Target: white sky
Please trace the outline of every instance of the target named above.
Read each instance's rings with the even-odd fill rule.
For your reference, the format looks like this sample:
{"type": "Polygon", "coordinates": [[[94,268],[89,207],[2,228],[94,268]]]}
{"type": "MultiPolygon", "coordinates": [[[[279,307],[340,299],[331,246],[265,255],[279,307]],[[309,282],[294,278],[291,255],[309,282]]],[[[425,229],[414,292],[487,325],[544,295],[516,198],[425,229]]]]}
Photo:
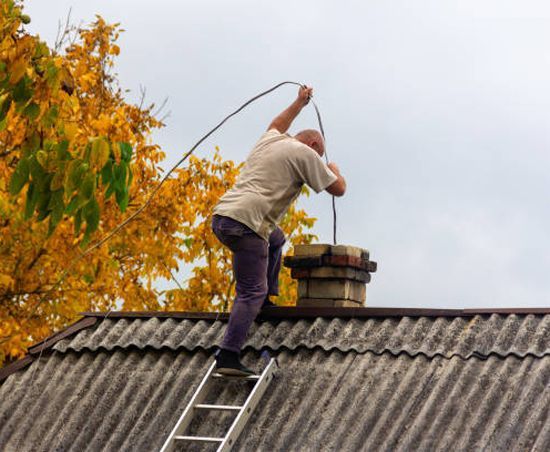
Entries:
{"type": "MultiPolygon", "coordinates": [[[[178,160],[183,152],[218,121],[250,97],[285,79],[313,85],[327,135],[328,154],[348,179],[348,194],[337,201],[339,243],[368,248],[380,267],[368,287],[368,306],[431,307],[493,307],[550,306],[550,213],[548,196],[550,77],[550,3],[543,1],[496,0],[292,1],[263,2],[237,0],[227,1],[28,0],[25,9],[32,19],[29,29],[53,44],[59,22],[72,7],[73,23],[91,22],[97,12],[110,22],[121,22],[125,31],[120,41],[122,51],[117,68],[122,86],[130,89],[129,100],[137,100],[140,85],[147,87],[148,99],[159,103],[169,97],[167,127],[153,137],[168,155],[166,166],[178,160]]],[[[295,98],[295,87],[286,87],[259,101],[230,122],[202,147],[199,155],[209,155],[218,144],[224,157],[241,161],[273,117],[295,98]]],[[[322,242],[330,242],[332,225],[329,195],[313,195],[301,203],[319,220],[315,229],[322,242]]],[[[317,126],[313,108],[306,108],[293,129],[317,126]]]]}

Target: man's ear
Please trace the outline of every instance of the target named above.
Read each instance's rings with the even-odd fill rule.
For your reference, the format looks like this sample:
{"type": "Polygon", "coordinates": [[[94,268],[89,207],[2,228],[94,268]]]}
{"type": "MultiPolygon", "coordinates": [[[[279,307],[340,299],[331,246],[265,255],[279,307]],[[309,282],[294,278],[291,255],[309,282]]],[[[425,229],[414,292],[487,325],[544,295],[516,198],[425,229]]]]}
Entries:
{"type": "Polygon", "coordinates": [[[310,147],[314,150],[322,157],[322,149],[318,142],[316,140],[312,140],[310,144],[310,147]]]}

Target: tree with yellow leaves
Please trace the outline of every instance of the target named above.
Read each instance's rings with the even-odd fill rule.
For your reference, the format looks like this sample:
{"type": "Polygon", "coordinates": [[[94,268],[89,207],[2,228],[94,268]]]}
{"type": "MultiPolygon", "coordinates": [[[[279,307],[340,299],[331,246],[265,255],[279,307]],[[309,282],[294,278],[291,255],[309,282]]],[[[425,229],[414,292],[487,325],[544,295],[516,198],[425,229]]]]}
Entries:
{"type": "MultiPolygon", "coordinates": [[[[0,0],[0,332],[0,362],[22,356],[28,346],[75,320],[81,311],[118,309],[131,310],[229,310],[235,285],[231,278],[231,254],[218,243],[210,228],[211,211],[217,200],[235,181],[240,166],[222,159],[217,148],[211,159],[191,158],[186,168],[176,170],[164,183],[151,204],[101,247],[83,255],[83,250],[94,240],[100,239],[144,204],[161,179],[160,166],[165,154],[150,139],[151,131],[164,125],[153,114],[153,105],[145,107],[127,103],[112,71],[115,57],[120,50],[116,43],[120,30],[117,24],[109,26],[100,16],[88,27],[77,30],[76,37],[63,52],[50,48],[36,36],[29,34],[23,26],[31,19],[22,13],[22,3],[14,0],[0,0]],[[174,279],[178,287],[162,292],[154,285],[157,278],[174,279]],[[188,281],[178,282],[174,276],[182,264],[191,267],[188,281]]],[[[314,237],[306,231],[315,223],[304,211],[292,208],[281,225],[291,243],[309,243],[314,237]]],[[[285,269],[282,273],[280,304],[293,304],[297,293],[285,269]]]]}

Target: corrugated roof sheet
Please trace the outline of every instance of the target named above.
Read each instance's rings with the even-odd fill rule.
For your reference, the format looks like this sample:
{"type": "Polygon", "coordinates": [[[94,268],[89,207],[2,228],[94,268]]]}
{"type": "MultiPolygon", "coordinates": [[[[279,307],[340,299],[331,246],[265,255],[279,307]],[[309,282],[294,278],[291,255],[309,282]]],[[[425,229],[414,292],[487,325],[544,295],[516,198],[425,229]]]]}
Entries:
{"type": "MultiPolygon", "coordinates": [[[[324,318],[262,322],[254,324],[245,347],[257,350],[267,348],[273,350],[285,349],[294,350],[303,347],[310,349],[319,347],[325,350],[354,351],[361,353],[369,351],[379,354],[387,351],[395,355],[405,352],[411,356],[421,354],[431,357],[440,355],[446,357],[459,356],[463,358],[495,354],[502,357],[512,355],[520,357],[531,355],[539,357],[550,355],[550,315],[503,315],[495,314],[490,316],[419,318],[404,317],[400,318],[328,319],[324,318]]],[[[54,347],[58,351],[74,350],[79,351],[136,347],[141,349],[151,347],[156,349],[167,348],[174,350],[182,349],[192,351],[196,349],[211,350],[222,342],[225,323],[218,321],[163,318],[135,319],[108,319],[100,319],[96,327],[82,330],[76,336],[58,342],[54,347]]]]}
{"type": "MultiPolygon", "coordinates": [[[[528,450],[547,450],[550,445],[549,406],[550,357],[502,358],[491,356],[488,360],[416,356],[347,352],[302,349],[298,351],[283,351],[278,354],[281,370],[239,438],[236,450],[528,450]]],[[[62,354],[58,352],[33,364],[23,375],[10,377],[0,389],[0,441],[5,451],[158,450],[183,410],[209,364],[211,355],[204,351],[152,351],[120,350],[62,354]]],[[[212,418],[193,433],[214,435],[219,433],[224,419],[212,418]]],[[[233,383],[224,383],[217,401],[234,402],[237,394],[233,383]]],[[[250,351],[244,359],[248,362],[256,362],[259,353],[250,351]]]]}
{"type": "MultiPolygon", "coordinates": [[[[239,439],[236,450],[531,450],[550,451],[550,315],[498,315],[466,317],[429,317],[280,319],[255,324],[248,344],[244,362],[257,366],[261,349],[267,346],[278,358],[281,369],[239,439]]],[[[221,340],[224,324],[220,321],[163,318],[104,319],[60,340],[29,366],[9,376],[0,387],[0,449],[7,451],[159,450],[211,362],[213,347],[221,340]]],[[[191,424],[196,434],[215,434],[228,419],[222,415],[191,424]]],[[[235,386],[247,383],[223,383],[213,397],[219,403],[236,403],[238,396],[235,386]]]]}

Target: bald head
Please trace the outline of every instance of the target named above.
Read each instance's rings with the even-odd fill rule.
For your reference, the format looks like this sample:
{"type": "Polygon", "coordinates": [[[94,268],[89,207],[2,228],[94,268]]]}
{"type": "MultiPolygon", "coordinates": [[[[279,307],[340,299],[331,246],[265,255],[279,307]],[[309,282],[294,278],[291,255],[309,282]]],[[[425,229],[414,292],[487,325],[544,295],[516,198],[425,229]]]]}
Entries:
{"type": "Polygon", "coordinates": [[[322,157],[325,151],[324,140],[321,134],[317,130],[311,129],[307,129],[301,131],[294,136],[294,138],[313,149],[322,157]]]}

